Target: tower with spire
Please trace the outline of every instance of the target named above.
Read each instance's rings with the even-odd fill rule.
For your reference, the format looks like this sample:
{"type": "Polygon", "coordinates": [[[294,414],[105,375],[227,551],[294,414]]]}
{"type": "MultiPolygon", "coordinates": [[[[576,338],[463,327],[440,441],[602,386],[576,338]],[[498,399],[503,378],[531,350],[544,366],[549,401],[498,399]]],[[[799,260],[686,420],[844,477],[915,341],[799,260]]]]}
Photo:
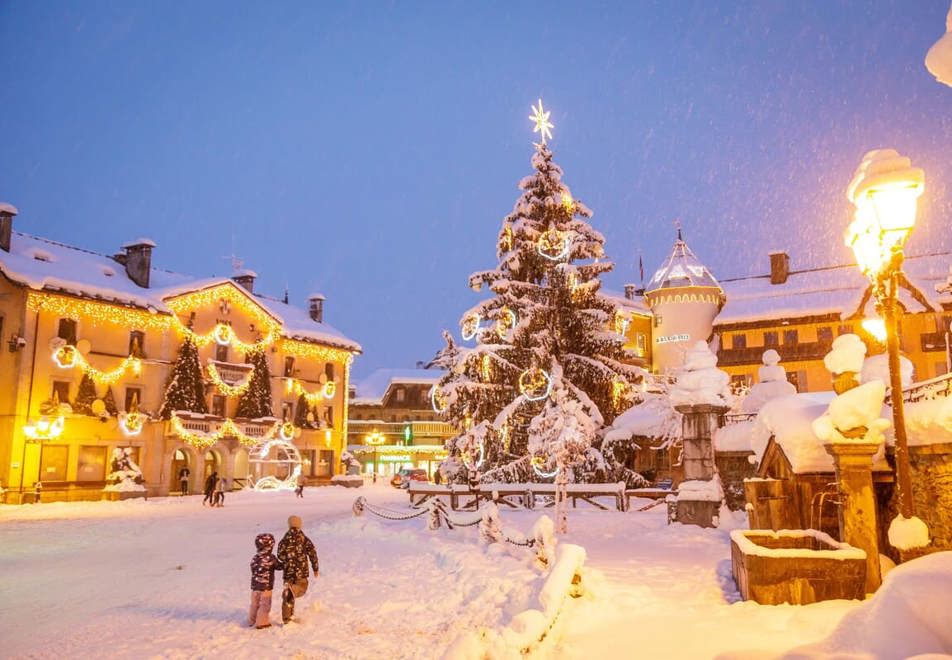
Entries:
{"type": "Polygon", "coordinates": [[[714,320],[726,301],[725,294],[717,281],[708,269],[691,250],[683,239],[680,224],[677,224],[677,237],[671,254],[654,274],[645,291],[645,300],[654,315],[652,370],[663,373],[682,367],[686,351],[698,341],[708,341],[712,331],[714,320]]]}

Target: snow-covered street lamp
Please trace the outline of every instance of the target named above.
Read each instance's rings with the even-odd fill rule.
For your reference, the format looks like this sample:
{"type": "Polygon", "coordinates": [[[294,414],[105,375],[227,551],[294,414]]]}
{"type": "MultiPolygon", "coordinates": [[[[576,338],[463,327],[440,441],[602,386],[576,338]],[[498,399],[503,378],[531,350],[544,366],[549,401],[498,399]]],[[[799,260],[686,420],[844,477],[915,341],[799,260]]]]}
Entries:
{"type": "Polygon", "coordinates": [[[923,169],[911,167],[911,161],[891,149],[879,149],[866,154],[847,190],[847,196],[856,207],[854,218],[845,232],[846,243],[854,252],[859,266],[870,281],[885,328],[896,447],[895,451],[900,514],[906,520],[914,517],[908,449],[904,420],[899,354],[898,322],[901,312],[897,296],[903,257],[903,246],[914,226],[918,199],[924,188],[923,169]]]}

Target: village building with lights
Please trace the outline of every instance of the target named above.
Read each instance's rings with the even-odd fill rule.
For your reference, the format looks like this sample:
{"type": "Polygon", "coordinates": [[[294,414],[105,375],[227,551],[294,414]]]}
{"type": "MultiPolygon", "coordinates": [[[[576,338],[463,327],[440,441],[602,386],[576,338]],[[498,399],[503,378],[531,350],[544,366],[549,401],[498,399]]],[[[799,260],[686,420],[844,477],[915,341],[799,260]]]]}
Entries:
{"type": "Polygon", "coordinates": [[[126,244],[116,256],[104,255],[12,230],[16,209],[6,204],[0,211],[0,323],[4,344],[0,359],[0,451],[3,485],[8,501],[100,499],[110,469],[109,458],[115,447],[132,447],[132,459],[141,466],[146,495],[158,496],[180,491],[180,470],[188,468],[190,492],[200,492],[206,476],[215,470],[240,487],[275,472],[286,458],[274,445],[267,456],[249,455],[251,449],[269,442],[294,444],[304,477],[312,481],[328,480],[334,473],[346,441],[349,376],[352,360],[361,346],[323,321],[324,296],[314,294],[303,308],[254,293],[254,272],[242,269],[231,278],[198,279],[153,267],[154,242],[144,238],[126,244]],[[160,413],[172,368],[185,337],[191,338],[198,352],[205,412],[178,411],[163,419],[160,413]],[[268,362],[271,409],[252,419],[238,417],[239,400],[250,387],[253,369],[244,356],[258,349],[268,362]]]}

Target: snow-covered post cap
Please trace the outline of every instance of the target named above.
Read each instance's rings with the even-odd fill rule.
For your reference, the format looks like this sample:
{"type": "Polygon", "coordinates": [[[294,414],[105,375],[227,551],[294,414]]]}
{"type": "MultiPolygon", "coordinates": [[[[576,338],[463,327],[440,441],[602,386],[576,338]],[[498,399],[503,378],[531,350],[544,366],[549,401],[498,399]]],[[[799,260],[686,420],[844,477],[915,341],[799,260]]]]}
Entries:
{"type": "Polygon", "coordinates": [[[858,385],[857,377],[862,370],[867,349],[861,338],[857,335],[850,333],[838,336],[833,342],[831,351],[824,358],[824,364],[828,371],[834,376],[833,385],[835,391],[840,394],[858,385]]]}
{"type": "Polygon", "coordinates": [[[729,384],[730,378],[726,372],[717,368],[717,357],[705,341],[698,341],[687,353],[682,371],[678,374],[676,382],[670,391],[671,400],[676,405],[706,405],[722,406],[727,404],[730,398],[729,384]]]}
{"type": "Polygon", "coordinates": [[[912,167],[911,160],[907,157],[901,156],[895,149],[876,149],[866,153],[847,189],[847,198],[855,205],[859,207],[864,196],[874,190],[897,185],[906,186],[913,185],[921,195],[924,185],[924,171],[920,168],[912,167]]]}
{"type": "Polygon", "coordinates": [[[930,73],[934,75],[938,82],[952,87],[952,5],[946,18],[946,33],[928,50],[925,60],[925,64],[930,73]]]}
{"type": "Polygon", "coordinates": [[[18,214],[18,209],[13,205],[7,202],[0,202],[0,214],[14,216],[18,214]]]}
{"type": "Polygon", "coordinates": [[[155,248],[157,245],[155,241],[150,238],[144,237],[140,237],[119,246],[123,249],[127,249],[137,247],[144,247],[155,248]]]}

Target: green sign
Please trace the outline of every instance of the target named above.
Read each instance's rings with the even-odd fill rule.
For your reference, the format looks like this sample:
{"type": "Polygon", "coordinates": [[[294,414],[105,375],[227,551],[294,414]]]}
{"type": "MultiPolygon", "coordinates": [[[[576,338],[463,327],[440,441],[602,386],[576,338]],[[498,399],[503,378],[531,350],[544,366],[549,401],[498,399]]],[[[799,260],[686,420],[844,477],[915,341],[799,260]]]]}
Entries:
{"type": "Polygon", "coordinates": [[[405,424],[403,432],[404,440],[405,444],[411,444],[413,439],[412,424],[405,424]]]}

